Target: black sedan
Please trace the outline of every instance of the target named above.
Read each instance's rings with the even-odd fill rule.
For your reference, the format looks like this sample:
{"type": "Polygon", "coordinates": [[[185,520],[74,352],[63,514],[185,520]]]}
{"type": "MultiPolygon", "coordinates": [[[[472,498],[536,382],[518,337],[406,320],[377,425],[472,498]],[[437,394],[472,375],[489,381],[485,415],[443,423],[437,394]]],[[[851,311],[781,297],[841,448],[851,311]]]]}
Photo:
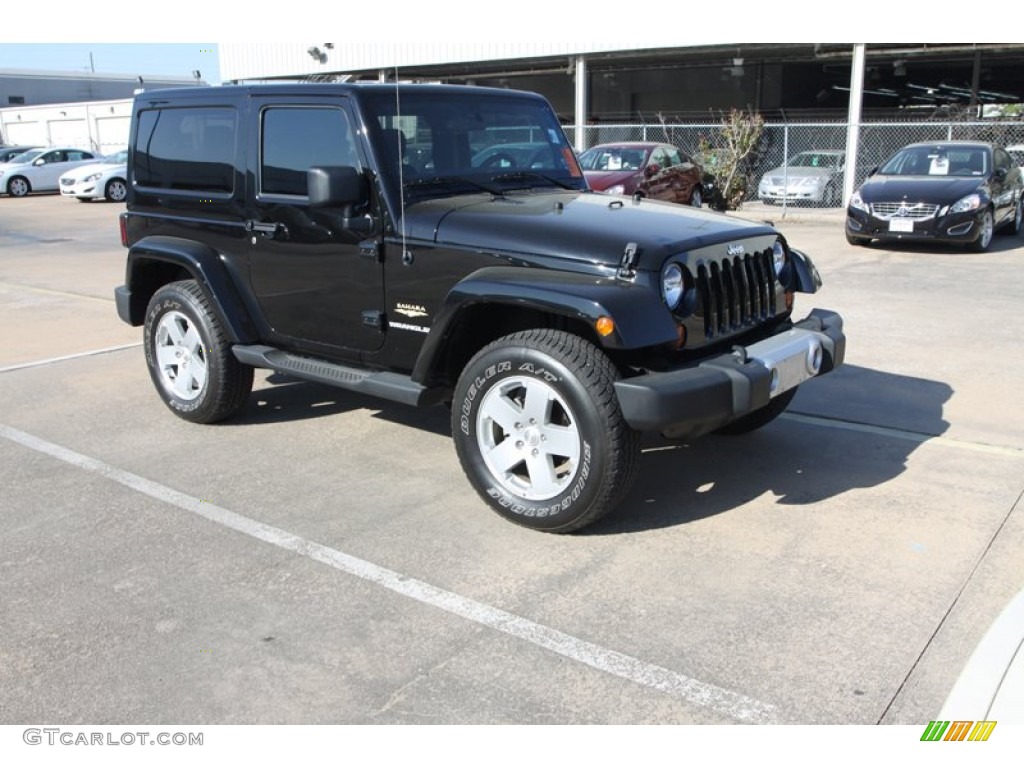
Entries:
{"type": "Polygon", "coordinates": [[[1024,184],[1020,170],[1005,150],[984,142],[953,141],[942,143],[916,143],[903,148],[878,169],[873,170],[862,186],[852,196],[847,210],[846,237],[851,244],[865,244],[874,239],[894,241],[942,241],[961,244],[979,252],[989,248],[995,230],[1003,229],[1014,234],[1020,232],[1024,210],[1024,184]]]}

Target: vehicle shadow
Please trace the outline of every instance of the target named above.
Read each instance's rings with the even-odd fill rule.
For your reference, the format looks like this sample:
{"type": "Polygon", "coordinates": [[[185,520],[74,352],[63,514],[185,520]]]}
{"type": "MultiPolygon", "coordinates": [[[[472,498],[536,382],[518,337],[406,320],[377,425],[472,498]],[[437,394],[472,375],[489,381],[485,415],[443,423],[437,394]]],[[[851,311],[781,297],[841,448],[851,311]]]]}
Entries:
{"type": "MultiPolygon", "coordinates": [[[[813,505],[855,489],[878,486],[902,474],[910,455],[925,438],[944,434],[950,425],[943,419],[943,407],[954,391],[946,384],[846,364],[826,378],[805,383],[785,415],[771,425],[743,436],[706,435],[689,442],[672,441],[655,435],[645,435],[636,483],[619,507],[607,517],[575,534],[583,536],[615,535],[678,526],[729,511],[769,493],[782,514],[787,506],[813,505]]],[[[415,408],[275,373],[266,380],[276,385],[255,390],[249,403],[232,424],[268,424],[323,417],[360,410],[392,423],[450,437],[450,411],[443,407],[415,408]]]]}
{"type": "Polygon", "coordinates": [[[945,383],[903,376],[855,366],[844,366],[823,380],[805,383],[786,414],[768,427],[739,437],[708,435],[686,444],[655,438],[646,439],[636,484],[615,512],[578,533],[583,536],[630,533],[680,525],[726,512],[769,493],[783,515],[787,506],[813,505],[858,488],[875,487],[902,474],[910,455],[925,437],[942,435],[950,426],[943,418],[943,407],[954,391],[945,383]]]}
{"type": "Polygon", "coordinates": [[[417,408],[327,385],[300,379],[276,372],[269,375],[266,381],[274,386],[255,387],[246,405],[230,423],[236,425],[249,425],[283,423],[325,417],[355,411],[370,411],[374,417],[450,437],[450,412],[444,408],[417,408]]]}

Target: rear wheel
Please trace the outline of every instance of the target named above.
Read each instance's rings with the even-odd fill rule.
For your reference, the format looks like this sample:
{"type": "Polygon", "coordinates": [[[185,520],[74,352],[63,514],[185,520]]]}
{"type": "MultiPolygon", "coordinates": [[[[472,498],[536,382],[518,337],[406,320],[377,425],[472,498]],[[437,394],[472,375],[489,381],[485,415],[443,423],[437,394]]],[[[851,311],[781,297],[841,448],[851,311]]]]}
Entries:
{"type": "Polygon", "coordinates": [[[252,388],[254,369],[237,361],[215,313],[194,279],[167,284],[156,291],[149,304],[144,327],[145,356],[154,385],[167,406],[179,417],[196,423],[213,423],[229,417],[243,406],[252,388]]]}
{"type": "Polygon", "coordinates": [[[1013,218],[1002,228],[1006,234],[1015,235],[1019,234],[1022,228],[1022,220],[1024,220],[1024,195],[1018,199],[1016,204],[1013,218]]]}
{"type": "Polygon", "coordinates": [[[454,393],[452,431],[457,452],[465,473],[477,492],[496,512],[515,523],[537,530],[564,533],[584,528],[612,510],[632,485],[639,454],[639,435],[625,423],[613,387],[619,373],[602,351],[581,338],[562,331],[535,329],[506,336],[485,347],[465,366],[454,393]]]}

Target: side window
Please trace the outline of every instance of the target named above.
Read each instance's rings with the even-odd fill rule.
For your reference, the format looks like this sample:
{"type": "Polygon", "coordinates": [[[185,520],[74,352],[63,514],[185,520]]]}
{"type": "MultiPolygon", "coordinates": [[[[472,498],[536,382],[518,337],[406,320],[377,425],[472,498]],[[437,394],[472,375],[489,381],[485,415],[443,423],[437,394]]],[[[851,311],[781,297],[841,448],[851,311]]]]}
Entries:
{"type": "Polygon", "coordinates": [[[346,114],[341,108],[295,107],[269,107],[263,111],[261,131],[260,194],[307,195],[307,170],[314,166],[360,166],[353,133],[346,114]]]}
{"type": "Polygon", "coordinates": [[[997,148],[995,151],[995,168],[1009,170],[1012,164],[1009,154],[1002,149],[997,148]]]}
{"type": "Polygon", "coordinates": [[[91,153],[80,151],[68,151],[66,160],[71,161],[79,161],[89,159],[93,157],[91,153]]]}
{"type": "Polygon", "coordinates": [[[652,153],[651,159],[649,164],[655,164],[659,166],[659,168],[665,168],[669,165],[668,156],[664,149],[659,147],[655,149],[652,153]]]}
{"type": "Polygon", "coordinates": [[[673,166],[680,165],[688,161],[681,155],[677,149],[674,148],[667,151],[668,164],[673,166]]]}
{"type": "Polygon", "coordinates": [[[51,164],[65,161],[65,152],[57,150],[46,153],[43,156],[43,160],[44,164],[51,164]]]}
{"type": "Polygon", "coordinates": [[[140,185],[159,188],[208,192],[232,192],[234,187],[234,167],[237,117],[234,109],[226,107],[192,107],[145,110],[139,113],[134,150],[134,182],[140,185]]]}

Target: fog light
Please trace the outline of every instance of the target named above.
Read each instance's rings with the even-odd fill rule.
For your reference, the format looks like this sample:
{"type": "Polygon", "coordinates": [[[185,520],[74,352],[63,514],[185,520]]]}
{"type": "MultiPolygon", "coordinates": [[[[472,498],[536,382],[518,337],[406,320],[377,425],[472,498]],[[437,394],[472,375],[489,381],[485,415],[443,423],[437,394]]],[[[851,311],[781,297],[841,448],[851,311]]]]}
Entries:
{"type": "Polygon", "coordinates": [[[609,316],[600,316],[595,323],[595,328],[600,336],[606,337],[613,333],[615,329],[614,321],[609,316]]]}

